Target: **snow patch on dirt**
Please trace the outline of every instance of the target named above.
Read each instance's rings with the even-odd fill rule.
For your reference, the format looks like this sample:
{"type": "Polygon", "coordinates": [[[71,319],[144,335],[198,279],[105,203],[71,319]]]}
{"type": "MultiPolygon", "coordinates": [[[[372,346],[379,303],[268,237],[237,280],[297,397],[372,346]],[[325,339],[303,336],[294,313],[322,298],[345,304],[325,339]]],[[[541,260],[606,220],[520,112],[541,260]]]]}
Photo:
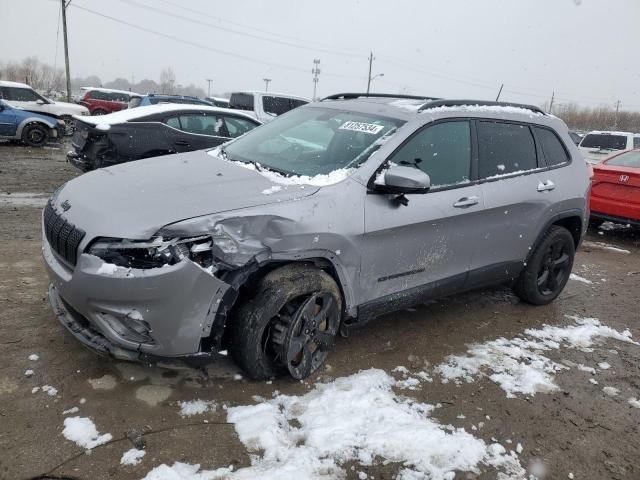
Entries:
{"type": "Polygon", "coordinates": [[[562,327],[545,325],[542,329],[527,329],[522,336],[510,339],[500,338],[481,344],[471,345],[467,351],[467,355],[451,356],[442,364],[435,368],[436,373],[441,375],[443,384],[451,381],[472,383],[476,377],[486,376],[500,386],[510,399],[518,393],[532,396],[539,392],[549,392],[559,389],[554,380],[554,373],[570,368],[546,357],[543,352],[560,349],[562,347],[587,351],[598,340],[608,338],[636,344],[629,330],[621,332],[603,325],[595,318],[582,318],[574,316],[568,316],[575,324],[562,327]]]}
{"type": "Polygon", "coordinates": [[[571,273],[570,276],[570,280],[572,280],[587,284],[591,284],[593,283],[592,281],[573,273],[571,273]]]}
{"type": "Polygon", "coordinates": [[[172,466],[163,465],[149,472],[145,480],[164,478],[178,478],[187,480],[225,478],[235,479],[258,478],[265,479],[340,478],[346,474],[340,464],[351,461],[370,466],[378,458],[404,464],[397,478],[453,478],[455,470],[479,473],[479,467],[491,465],[509,478],[523,478],[525,473],[515,453],[507,453],[504,447],[497,443],[489,444],[459,428],[444,426],[429,417],[429,413],[434,407],[398,395],[392,390],[398,380],[380,369],[370,369],[324,384],[317,384],[314,390],[300,396],[280,395],[252,406],[231,407],[227,409],[227,421],[234,423],[239,438],[252,455],[252,466],[231,473],[226,469],[211,471],[199,471],[199,467],[176,463],[172,466]]]}
{"type": "Polygon", "coordinates": [[[132,448],[123,454],[120,461],[121,465],[136,465],[140,463],[145,455],[147,451],[138,449],[132,448]]]}
{"type": "Polygon", "coordinates": [[[77,417],[69,417],[64,419],[64,429],[62,433],[65,438],[74,442],[78,445],[86,449],[92,449],[99,445],[106,443],[112,440],[112,435],[108,433],[100,435],[95,426],[92,420],[86,417],[77,417]]]}
{"type": "Polygon", "coordinates": [[[213,411],[216,409],[216,405],[214,401],[209,401],[196,399],[191,401],[182,401],[178,402],[181,408],[180,413],[181,417],[186,417],[195,415],[202,414],[210,410],[213,411]]]}

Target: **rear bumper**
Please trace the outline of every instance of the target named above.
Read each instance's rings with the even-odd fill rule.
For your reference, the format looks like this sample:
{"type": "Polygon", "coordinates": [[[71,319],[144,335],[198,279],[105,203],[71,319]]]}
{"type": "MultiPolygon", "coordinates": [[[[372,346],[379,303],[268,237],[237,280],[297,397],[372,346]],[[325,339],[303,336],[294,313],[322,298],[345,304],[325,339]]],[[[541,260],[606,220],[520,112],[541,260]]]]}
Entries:
{"type": "Polygon", "coordinates": [[[176,359],[187,360],[191,358],[205,360],[214,353],[201,351],[201,339],[208,337],[219,307],[229,286],[225,283],[188,260],[163,268],[144,270],[119,268],[113,273],[98,273],[105,263],[97,257],[86,254],[80,254],[76,267],[72,270],[58,258],[44,238],[43,243],[43,255],[47,272],[50,278],[49,299],[57,318],[73,336],[86,347],[97,353],[125,360],[176,359]]]}
{"type": "Polygon", "coordinates": [[[628,201],[624,202],[605,198],[592,196],[590,199],[591,216],[599,218],[609,217],[618,219],[613,221],[636,224],[640,223],[640,205],[632,203],[628,201]]]}

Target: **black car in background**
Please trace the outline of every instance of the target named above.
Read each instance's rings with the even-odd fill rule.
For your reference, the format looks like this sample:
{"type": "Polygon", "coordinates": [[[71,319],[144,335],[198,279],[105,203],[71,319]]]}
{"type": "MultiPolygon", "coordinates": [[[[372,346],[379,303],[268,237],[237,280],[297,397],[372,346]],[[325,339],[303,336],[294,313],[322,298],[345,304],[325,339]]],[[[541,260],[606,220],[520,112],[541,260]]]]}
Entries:
{"type": "Polygon", "coordinates": [[[220,108],[195,105],[162,104],[124,110],[107,115],[95,117],[76,117],[76,131],[72,139],[73,150],[67,154],[68,161],[81,170],[86,171],[139,159],[214,147],[239,136],[258,126],[261,122],[239,111],[220,108]]]}

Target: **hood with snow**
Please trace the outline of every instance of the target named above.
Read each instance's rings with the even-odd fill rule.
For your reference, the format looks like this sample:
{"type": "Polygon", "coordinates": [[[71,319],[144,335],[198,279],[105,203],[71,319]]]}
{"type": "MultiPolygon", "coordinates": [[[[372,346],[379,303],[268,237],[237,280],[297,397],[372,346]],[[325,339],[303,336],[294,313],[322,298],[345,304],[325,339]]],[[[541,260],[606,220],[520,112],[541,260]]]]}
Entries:
{"type": "Polygon", "coordinates": [[[262,172],[227,161],[203,151],[196,151],[130,162],[91,172],[70,181],[52,196],[55,209],[63,213],[68,221],[86,232],[86,238],[107,237],[135,239],[148,239],[164,226],[187,219],[206,215],[295,200],[314,194],[320,187],[307,184],[279,184],[274,176],[265,176],[262,172]]]}

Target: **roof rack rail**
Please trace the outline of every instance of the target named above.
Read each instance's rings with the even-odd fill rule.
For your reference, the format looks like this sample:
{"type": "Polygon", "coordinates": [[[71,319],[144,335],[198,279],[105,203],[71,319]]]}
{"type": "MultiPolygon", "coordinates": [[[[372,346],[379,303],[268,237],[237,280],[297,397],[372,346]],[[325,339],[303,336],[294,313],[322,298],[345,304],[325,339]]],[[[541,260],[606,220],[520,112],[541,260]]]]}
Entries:
{"type": "Polygon", "coordinates": [[[487,106],[510,107],[520,108],[532,111],[536,113],[546,115],[544,111],[538,107],[530,105],[508,102],[502,102],[479,100],[443,100],[437,99],[428,102],[421,106],[418,111],[422,111],[434,108],[443,107],[472,106],[487,106]]]}
{"type": "Polygon", "coordinates": [[[338,93],[325,97],[319,101],[332,100],[343,100],[354,99],[363,97],[370,98],[395,98],[402,99],[425,100],[440,100],[436,97],[424,96],[409,95],[395,94],[373,93],[338,93]]]}

